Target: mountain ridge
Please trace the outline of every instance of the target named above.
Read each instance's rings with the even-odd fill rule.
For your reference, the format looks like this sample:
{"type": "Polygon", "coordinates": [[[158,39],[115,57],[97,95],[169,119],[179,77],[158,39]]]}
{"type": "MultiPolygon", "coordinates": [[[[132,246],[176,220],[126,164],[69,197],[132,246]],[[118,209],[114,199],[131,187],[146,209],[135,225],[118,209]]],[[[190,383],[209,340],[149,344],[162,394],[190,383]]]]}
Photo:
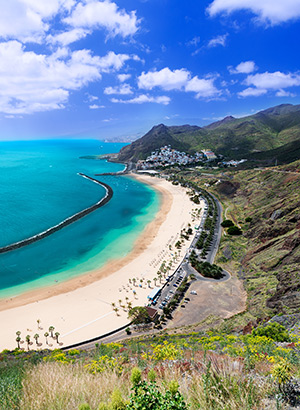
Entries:
{"type": "MultiPolygon", "coordinates": [[[[255,153],[265,153],[268,158],[268,152],[300,140],[300,105],[282,104],[261,111],[252,115],[240,118],[236,118],[228,116],[221,120],[204,127],[193,125],[166,126],[165,124],[159,124],[153,127],[142,137],[129,145],[122,148],[118,156],[118,160],[123,161],[131,161],[135,162],[140,159],[145,159],[154,150],[159,148],[164,145],[171,145],[172,148],[192,154],[203,149],[210,149],[228,158],[248,158],[255,159],[255,153]]],[[[284,157],[284,150],[280,155],[284,157]]]]}

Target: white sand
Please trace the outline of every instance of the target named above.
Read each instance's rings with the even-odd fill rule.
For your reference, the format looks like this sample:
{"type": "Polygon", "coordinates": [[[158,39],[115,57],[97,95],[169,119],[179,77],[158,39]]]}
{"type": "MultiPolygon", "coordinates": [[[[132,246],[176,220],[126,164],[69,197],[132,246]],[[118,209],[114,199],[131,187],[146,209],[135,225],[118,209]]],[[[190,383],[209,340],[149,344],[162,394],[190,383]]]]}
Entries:
{"type": "MultiPolygon", "coordinates": [[[[33,343],[30,349],[47,347],[44,334],[52,324],[59,333],[59,344],[53,339],[49,338],[49,346],[53,348],[68,345],[102,335],[128,323],[127,313],[121,308],[119,304],[127,305],[127,301],[132,302],[133,306],[146,304],[148,296],[154,286],[154,279],[163,260],[169,261],[174,257],[176,249],[174,245],[179,238],[181,228],[187,228],[189,222],[193,227],[199,222],[192,217],[193,210],[204,205],[196,205],[190,201],[185,189],[179,186],[175,186],[162,179],[139,175],[138,180],[148,183],[161,192],[161,208],[155,220],[149,224],[137,241],[132,252],[123,259],[109,262],[105,267],[73,279],[67,282],[31,292],[12,299],[0,300],[0,321],[1,327],[0,350],[5,348],[12,349],[16,347],[16,331],[21,330],[21,340],[25,340],[26,335],[30,335],[33,343]],[[40,335],[38,347],[33,338],[35,332],[40,335]],[[135,286],[128,284],[131,278],[137,278],[135,286]],[[112,302],[120,309],[117,313],[113,311],[112,302]],[[151,280],[151,288],[148,287],[147,280],[151,280]],[[40,319],[40,329],[38,329],[37,319],[40,319]],[[144,280],[140,288],[140,279],[144,280]]],[[[190,243],[185,241],[180,258],[173,266],[172,271],[181,259],[190,243]]],[[[27,348],[26,342],[22,342],[21,347],[27,348]]],[[[158,279],[157,286],[161,286],[158,279]]]]}

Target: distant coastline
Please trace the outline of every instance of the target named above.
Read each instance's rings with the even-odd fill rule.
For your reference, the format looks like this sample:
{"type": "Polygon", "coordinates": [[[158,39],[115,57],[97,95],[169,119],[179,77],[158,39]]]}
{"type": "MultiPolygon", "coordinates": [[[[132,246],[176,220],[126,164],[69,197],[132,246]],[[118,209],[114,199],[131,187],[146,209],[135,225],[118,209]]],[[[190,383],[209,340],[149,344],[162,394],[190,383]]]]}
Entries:
{"type": "Polygon", "coordinates": [[[25,239],[6,246],[0,248],[0,254],[12,251],[31,244],[51,235],[56,232],[71,224],[89,214],[109,202],[113,195],[113,191],[111,187],[107,184],[90,177],[82,173],[77,174],[102,186],[105,188],[106,192],[105,196],[95,204],[67,218],[63,221],[48,229],[40,233],[25,239]]]}

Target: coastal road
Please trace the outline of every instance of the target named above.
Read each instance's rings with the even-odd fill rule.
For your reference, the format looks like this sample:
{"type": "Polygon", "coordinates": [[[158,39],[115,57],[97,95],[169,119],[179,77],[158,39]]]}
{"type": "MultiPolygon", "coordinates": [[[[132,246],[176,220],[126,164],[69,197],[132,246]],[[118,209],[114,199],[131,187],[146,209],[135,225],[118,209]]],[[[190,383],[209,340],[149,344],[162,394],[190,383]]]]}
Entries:
{"type": "Polygon", "coordinates": [[[206,259],[206,261],[212,264],[213,264],[218,250],[221,238],[222,230],[221,224],[222,220],[222,206],[218,199],[214,196],[215,195],[210,194],[214,199],[217,207],[218,217],[217,216],[216,226],[214,234],[214,237],[211,245],[211,249],[208,253],[206,259]]]}
{"type": "MultiPolygon", "coordinates": [[[[197,241],[204,227],[206,216],[207,218],[207,210],[208,205],[205,200],[205,207],[203,216],[199,225],[199,229],[196,232],[189,248],[173,274],[163,286],[160,295],[157,299],[154,308],[158,309],[159,313],[162,313],[162,303],[170,301],[175,293],[177,288],[188,275],[193,274],[197,280],[207,282],[224,282],[230,279],[231,275],[227,271],[223,271],[225,275],[222,279],[217,280],[210,278],[205,278],[192,268],[188,261],[190,253],[195,249],[197,241]]],[[[217,208],[218,213],[214,235],[210,250],[205,259],[208,262],[212,264],[214,261],[219,247],[222,230],[221,224],[222,218],[222,206],[216,197],[211,194],[214,198],[217,208]]],[[[75,346],[84,349],[91,349],[95,347],[95,343],[108,343],[123,340],[130,337],[125,331],[126,326],[119,330],[118,330],[107,336],[101,336],[96,340],[84,342],[75,346]]],[[[151,329],[151,331],[147,331],[147,334],[157,333],[158,330],[151,329]]],[[[133,335],[137,337],[146,332],[139,332],[133,335]]]]}

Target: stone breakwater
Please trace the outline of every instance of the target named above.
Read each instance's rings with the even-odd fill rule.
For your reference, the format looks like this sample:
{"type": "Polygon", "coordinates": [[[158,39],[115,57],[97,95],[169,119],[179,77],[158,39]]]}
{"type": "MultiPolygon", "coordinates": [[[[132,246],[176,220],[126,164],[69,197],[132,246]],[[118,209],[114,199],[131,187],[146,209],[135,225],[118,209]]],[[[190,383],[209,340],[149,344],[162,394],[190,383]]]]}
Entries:
{"type": "Polygon", "coordinates": [[[113,191],[111,187],[107,184],[90,177],[82,173],[79,173],[80,176],[100,185],[104,187],[106,192],[103,198],[93,205],[67,218],[61,222],[46,230],[40,233],[28,238],[0,248],[0,254],[12,251],[28,245],[38,241],[56,232],[80,219],[96,210],[104,205],[109,202],[113,195],[113,191]]]}

